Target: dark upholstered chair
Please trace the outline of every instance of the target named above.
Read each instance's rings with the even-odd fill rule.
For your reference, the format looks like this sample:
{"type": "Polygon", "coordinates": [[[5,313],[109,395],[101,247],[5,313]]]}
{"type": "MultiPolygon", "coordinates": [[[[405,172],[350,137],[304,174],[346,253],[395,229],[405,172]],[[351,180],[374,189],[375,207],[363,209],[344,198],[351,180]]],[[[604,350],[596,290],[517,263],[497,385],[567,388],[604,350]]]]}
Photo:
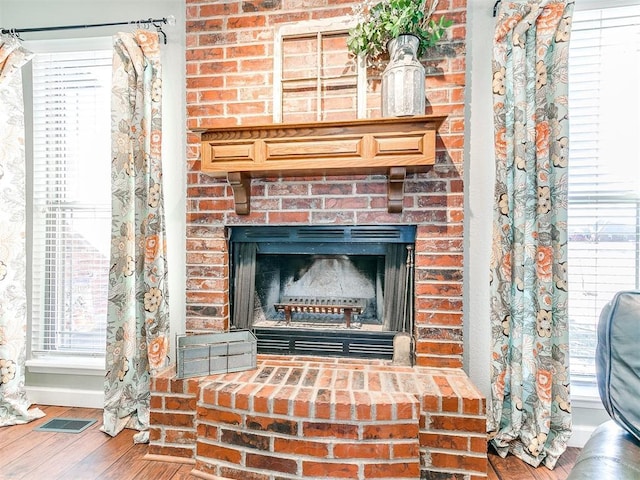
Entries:
{"type": "Polygon", "coordinates": [[[640,443],[630,434],[612,420],[610,420],[599,426],[591,436],[579,456],[576,463],[566,480],[640,480],[640,443]]]}
{"type": "Polygon", "coordinates": [[[640,357],[639,353],[640,343],[640,291],[624,291],[617,293],[614,297],[603,309],[599,320],[596,353],[596,375],[600,397],[611,420],[599,426],[589,438],[567,480],[640,480],[640,399],[640,357]]]}

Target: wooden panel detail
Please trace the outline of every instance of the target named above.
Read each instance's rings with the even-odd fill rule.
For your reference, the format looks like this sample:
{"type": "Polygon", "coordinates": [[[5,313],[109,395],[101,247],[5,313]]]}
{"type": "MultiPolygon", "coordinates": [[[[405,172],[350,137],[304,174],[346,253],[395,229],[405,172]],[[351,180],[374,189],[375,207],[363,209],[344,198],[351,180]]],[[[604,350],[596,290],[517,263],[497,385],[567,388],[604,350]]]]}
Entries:
{"type": "Polygon", "coordinates": [[[213,142],[202,145],[203,149],[202,153],[203,159],[206,159],[207,163],[211,165],[224,165],[226,168],[239,162],[249,161],[253,162],[255,160],[254,149],[255,141],[244,141],[246,142],[223,143],[213,142]]]}
{"type": "MultiPolygon", "coordinates": [[[[388,156],[421,156],[424,158],[431,158],[430,155],[435,155],[435,130],[408,134],[381,136],[374,137],[375,145],[375,155],[379,157],[388,156]]],[[[435,157],[431,160],[435,161],[435,157]]]]}
{"type": "Polygon", "coordinates": [[[299,159],[297,160],[307,159],[313,161],[314,159],[325,158],[329,160],[347,157],[358,158],[362,157],[362,151],[363,137],[310,137],[303,140],[292,139],[290,140],[269,140],[265,142],[265,160],[273,165],[276,161],[299,159]]]}
{"type": "Polygon", "coordinates": [[[299,124],[275,124],[259,126],[243,126],[201,131],[201,171],[214,175],[226,176],[233,190],[237,214],[249,214],[249,189],[250,177],[271,175],[358,174],[385,173],[390,175],[389,212],[396,213],[402,212],[402,195],[405,172],[422,169],[435,163],[436,132],[445,117],[441,116],[407,117],[299,124]]]}

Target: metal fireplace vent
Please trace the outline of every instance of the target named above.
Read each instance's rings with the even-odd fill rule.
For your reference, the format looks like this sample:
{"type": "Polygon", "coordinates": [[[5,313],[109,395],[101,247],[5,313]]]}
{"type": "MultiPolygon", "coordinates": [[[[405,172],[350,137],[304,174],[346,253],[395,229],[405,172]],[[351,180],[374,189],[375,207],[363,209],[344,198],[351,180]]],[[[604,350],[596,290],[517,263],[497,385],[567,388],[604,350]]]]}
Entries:
{"type": "Polygon", "coordinates": [[[334,332],[315,330],[298,330],[294,332],[285,332],[281,329],[275,328],[255,328],[259,348],[260,353],[298,355],[343,356],[357,358],[370,358],[393,359],[393,340],[396,332],[360,332],[354,331],[334,332]]]}
{"type": "Polygon", "coordinates": [[[271,227],[267,226],[233,227],[231,234],[231,242],[248,242],[267,243],[271,242],[290,243],[324,242],[349,243],[414,243],[416,226],[400,225],[371,225],[369,226],[283,226],[271,227]]]}

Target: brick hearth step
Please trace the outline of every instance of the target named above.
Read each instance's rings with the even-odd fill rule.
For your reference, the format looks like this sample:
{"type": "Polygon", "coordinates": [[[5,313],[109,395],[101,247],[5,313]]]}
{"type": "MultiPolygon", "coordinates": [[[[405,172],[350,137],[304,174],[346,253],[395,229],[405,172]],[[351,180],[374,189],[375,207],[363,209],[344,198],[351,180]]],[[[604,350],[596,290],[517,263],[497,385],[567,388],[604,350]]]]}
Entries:
{"type": "Polygon", "coordinates": [[[461,479],[486,477],[485,401],[462,370],[397,367],[383,361],[299,357],[295,358],[260,355],[256,370],[183,380],[174,379],[170,370],[155,379],[152,400],[150,457],[170,460],[179,457],[194,461],[193,476],[210,479],[277,480],[294,479],[357,479],[448,478],[461,479]]]}

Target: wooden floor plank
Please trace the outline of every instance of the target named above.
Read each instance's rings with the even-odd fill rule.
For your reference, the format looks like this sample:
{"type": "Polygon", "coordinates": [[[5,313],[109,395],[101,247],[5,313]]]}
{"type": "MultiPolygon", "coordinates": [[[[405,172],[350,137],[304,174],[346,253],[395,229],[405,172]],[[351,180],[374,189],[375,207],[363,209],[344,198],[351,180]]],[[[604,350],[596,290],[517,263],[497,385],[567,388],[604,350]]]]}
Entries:
{"type": "Polygon", "coordinates": [[[492,462],[490,461],[488,462],[487,471],[487,476],[488,480],[501,480],[499,476],[493,466],[492,462]]]}
{"type": "Polygon", "coordinates": [[[534,478],[529,466],[524,462],[513,455],[509,454],[504,458],[502,458],[493,451],[489,451],[489,460],[492,464],[498,476],[501,480],[514,479],[526,480],[534,478]]]}
{"type": "Polygon", "coordinates": [[[14,443],[18,439],[30,433],[34,428],[43,424],[52,418],[51,415],[56,416],[69,411],[69,407],[40,407],[47,416],[35,420],[29,423],[9,426],[5,427],[1,427],[2,435],[0,435],[0,450],[5,451],[7,446],[14,443]]]}
{"type": "Polygon", "coordinates": [[[190,474],[195,465],[189,464],[182,464],[174,476],[171,480],[194,480],[194,476],[190,474]]]}
{"type": "MultiPolygon", "coordinates": [[[[106,434],[102,434],[108,439],[100,447],[85,457],[78,463],[72,464],[59,475],[51,478],[57,480],[75,479],[80,480],[99,479],[101,475],[115,464],[119,462],[122,456],[128,451],[134,447],[133,438],[133,432],[126,430],[115,437],[110,437],[106,434]]],[[[122,477],[122,480],[130,479],[132,477],[122,477]]]]}
{"type": "Polygon", "coordinates": [[[536,480],[556,480],[560,478],[565,478],[566,475],[563,469],[557,467],[550,471],[546,466],[541,466],[531,470],[532,474],[532,478],[536,480]]]}
{"type": "MultiPolygon", "coordinates": [[[[98,409],[81,409],[61,407],[41,407],[48,416],[28,424],[0,428],[0,479],[5,480],[152,480],[196,480],[191,473],[194,465],[146,460],[144,457],[148,450],[147,445],[133,444],[134,431],[126,430],[112,438],[99,430],[102,423],[102,411],[98,409]],[[80,434],[36,432],[33,428],[55,417],[96,418],[97,422],[80,434]]],[[[493,449],[489,450],[488,480],[565,480],[576,460],[580,449],[570,448],[560,457],[554,471],[543,467],[533,468],[511,454],[502,460],[493,449]]]]}
{"type": "Polygon", "coordinates": [[[38,458],[38,452],[45,449],[41,447],[48,443],[51,439],[55,437],[55,433],[49,432],[32,432],[20,437],[3,449],[4,454],[0,456],[0,470],[5,474],[12,469],[20,468],[29,458],[33,457],[38,458]],[[34,444],[39,446],[34,449],[34,444]]]}
{"type": "Polygon", "coordinates": [[[29,476],[30,472],[40,464],[44,458],[48,458],[51,452],[56,453],[58,448],[64,450],[72,443],[69,437],[62,437],[55,433],[48,433],[34,432],[31,438],[24,438],[22,442],[18,442],[18,447],[15,451],[12,450],[10,455],[14,458],[9,462],[1,466],[2,474],[11,478],[21,478],[25,476],[29,476]],[[33,448],[33,441],[38,443],[38,449],[33,448]],[[42,451],[47,451],[47,457],[42,457],[42,451]]]}
{"type": "Polygon", "coordinates": [[[488,480],[565,480],[574,464],[581,449],[575,448],[568,448],[566,452],[561,456],[553,470],[549,470],[546,466],[540,466],[535,468],[520,460],[512,454],[503,459],[491,448],[488,455],[489,461],[488,480]]]}
{"type": "Polygon", "coordinates": [[[147,445],[141,444],[135,444],[126,451],[122,456],[98,477],[101,480],[111,480],[134,479],[141,473],[148,461],[144,460],[143,458],[147,451],[147,445]]]}
{"type": "Polygon", "coordinates": [[[569,474],[572,468],[575,464],[578,456],[580,452],[580,448],[574,448],[570,447],[562,454],[557,463],[556,468],[560,472],[564,472],[564,477],[556,477],[565,479],[569,474]]]}
{"type": "Polygon", "coordinates": [[[153,461],[143,460],[144,467],[132,480],[146,480],[150,479],[157,480],[173,480],[177,477],[175,475],[182,465],[175,463],[153,461]]]}
{"type": "MultiPolygon", "coordinates": [[[[23,477],[26,480],[32,478],[55,478],[63,474],[67,469],[69,464],[78,464],[88,456],[101,448],[109,440],[108,436],[96,429],[92,429],[81,436],[67,448],[60,450],[56,453],[46,458],[46,462],[42,463],[23,477]]],[[[63,478],[75,478],[65,474],[63,478]]],[[[75,435],[61,433],[57,435],[75,435]]]]}
{"type": "MultiPolygon", "coordinates": [[[[56,418],[66,418],[99,419],[100,410],[92,409],[79,409],[66,410],[55,415],[49,415],[53,410],[47,410],[47,420],[31,426],[31,433],[23,436],[12,443],[8,449],[10,454],[6,456],[9,461],[0,460],[2,467],[2,474],[11,478],[43,478],[32,473],[36,469],[41,469],[46,466],[50,468],[57,467],[51,459],[58,458],[65,458],[74,451],[76,442],[87,442],[87,430],[81,434],[54,432],[48,432],[32,431],[36,427],[56,418]],[[33,442],[37,442],[38,448],[33,448],[33,442]]],[[[90,429],[96,429],[95,423],[90,429]]],[[[46,476],[51,476],[48,472],[46,476]]]]}

